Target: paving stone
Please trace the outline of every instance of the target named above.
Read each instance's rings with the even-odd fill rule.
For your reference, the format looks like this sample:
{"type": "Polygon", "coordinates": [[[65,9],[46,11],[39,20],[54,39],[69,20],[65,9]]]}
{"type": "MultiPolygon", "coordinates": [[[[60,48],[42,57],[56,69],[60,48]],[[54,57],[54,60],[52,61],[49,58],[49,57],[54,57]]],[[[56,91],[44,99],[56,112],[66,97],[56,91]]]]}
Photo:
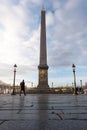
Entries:
{"type": "Polygon", "coordinates": [[[66,95],[48,94],[30,94],[26,96],[22,95],[21,97],[18,95],[14,96],[8,95],[0,95],[0,130],[41,130],[82,130],[86,130],[87,128],[87,95],[80,95],[76,96],[70,95],[66,95]]]}

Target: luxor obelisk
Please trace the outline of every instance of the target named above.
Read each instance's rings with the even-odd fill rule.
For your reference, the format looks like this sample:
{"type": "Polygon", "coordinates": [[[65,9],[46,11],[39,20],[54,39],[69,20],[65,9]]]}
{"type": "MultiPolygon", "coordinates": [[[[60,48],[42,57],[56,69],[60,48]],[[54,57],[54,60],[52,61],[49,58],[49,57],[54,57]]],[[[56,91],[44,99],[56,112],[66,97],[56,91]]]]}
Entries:
{"type": "Polygon", "coordinates": [[[41,14],[41,26],[40,41],[40,63],[38,67],[39,73],[39,74],[38,89],[42,91],[44,91],[44,92],[49,90],[48,79],[48,68],[49,68],[47,64],[47,55],[46,40],[46,25],[45,20],[46,22],[45,17],[45,9],[46,8],[42,7],[41,14]]]}

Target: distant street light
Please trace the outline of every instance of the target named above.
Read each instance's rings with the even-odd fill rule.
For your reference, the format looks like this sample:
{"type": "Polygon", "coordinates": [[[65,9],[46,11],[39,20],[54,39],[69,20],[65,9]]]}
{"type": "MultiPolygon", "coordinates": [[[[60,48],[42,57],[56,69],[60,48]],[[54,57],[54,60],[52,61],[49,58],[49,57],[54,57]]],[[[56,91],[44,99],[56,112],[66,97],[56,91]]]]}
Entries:
{"type": "Polygon", "coordinates": [[[72,88],[73,86],[73,81],[72,83],[72,88]]]}
{"type": "Polygon", "coordinates": [[[33,87],[33,82],[31,82],[31,87],[33,87]]]}
{"type": "Polygon", "coordinates": [[[82,80],[80,80],[81,87],[82,89],[82,80]]]}
{"type": "Polygon", "coordinates": [[[52,89],[53,87],[53,81],[52,83],[52,89]]]}
{"type": "Polygon", "coordinates": [[[30,87],[33,87],[33,82],[29,81],[27,82],[30,83],[30,87]]]}
{"type": "Polygon", "coordinates": [[[82,91],[82,80],[80,80],[81,88],[81,93],[82,91]]]}
{"type": "Polygon", "coordinates": [[[14,72],[13,85],[13,90],[12,95],[16,95],[15,88],[15,84],[16,72],[17,65],[15,63],[14,68],[14,72]]]}
{"type": "Polygon", "coordinates": [[[75,70],[75,66],[76,65],[72,64],[73,71],[74,79],[74,94],[76,95],[77,94],[76,85],[76,79],[75,70]]]}

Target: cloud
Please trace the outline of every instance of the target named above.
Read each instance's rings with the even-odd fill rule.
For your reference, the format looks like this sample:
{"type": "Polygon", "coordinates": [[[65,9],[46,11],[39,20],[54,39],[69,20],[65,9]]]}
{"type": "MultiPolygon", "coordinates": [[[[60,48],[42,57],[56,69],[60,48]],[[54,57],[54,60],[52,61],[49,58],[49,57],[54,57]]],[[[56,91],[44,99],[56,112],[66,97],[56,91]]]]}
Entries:
{"type": "Polygon", "coordinates": [[[54,17],[52,12],[48,12],[46,16],[46,26],[52,26],[54,23],[54,17]]]}
{"type": "Polygon", "coordinates": [[[40,30],[41,12],[40,12],[42,5],[45,5],[46,11],[46,15],[47,41],[48,63],[49,66],[55,68],[55,69],[59,67],[69,67],[73,63],[80,65],[86,65],[87,49],[87,43],[86,45],[87,37],[87,31],[86,27],[87,21],[87,13],[86,15],[87,7],[87,2],[82,0],[65,0],[67,1],[62,0],[62,1],[58,0],[50,1],[51,0],[46,1],[42,0],[10,0],[0,0],[0,45],[1,43],[0,50],[0,64],[1,76],[4,77],[5,73],[3,72],[5,68],[9,70],[7,73],[10,72],[10,76],[12,71],[7,68],[13,67],[11,66],[15,64],[15,62],[18,66],[18,74],[19,80],[25,74],[26,79],[28,79],[28,76],[32,81],[34,76],[37,81],[37,77],[35,77],[36,74],[37,76],[37,67],[39,63],[39,59],[40,37],[40,30]],[[2,68],[2,64],[4,64],[4,68],[2,68]],[[32,77],[31,79],[30,75],[31,73],[32,77]],[[10,67],[7,67],[7,65],[10,66],[10,67]],[[27,73],[30,72],[30,74],[27,73]]]}
{"type": "MultiPolygon", "coordinates": [[[[51,18],[55,21],[53,26],[50,29],[48,33],[50,32],[50,34],[48,34],[51,38],[50,43],[51,43],[53,47],[50,49],[49,50],[49,55],[48,53],[49,59],[48,57],[50,65],[51,64],[55,64],[55,66],[61,65],[62,66],[67,65],[67,66],[74,62],[75,64],[78,60],[78,65],[81,61],[82,56],[83,58],[83,51],[81,47],[82,46],[86,45],[85,44],[86,40],[81,46],[81,44],[80,42],[84,40],[84,37],[87,33],[87,31],[85,27],[86,25],[87,20],[83,15],[82,16],[83,12],[80,8],[80,13],[79,11],[79,7],[82,8],[80,4],[81,4],[81,0],[80,3],[78,0],[77,2],[73,1],[68,1],[65,3],[58,4],[58,5],[58,9],[56,6],[56,10],[53,13],[53,19],[49,14],[50,20],[51,18]],[[59,9],[59,6],[59,5],[63,4],[61,5],[59,9]],[[55,55],[52,55],[53,54],[55,55]]],[[[49,42],[48,44],[48,49],[49,47],[49,42]]],[[[87,46],[84,47],[86,47],[85,50],[87,47],[87,46]]]]}
{"type": "MultiPolygon", "coordinates": [[[[13,80],[13,65],[16,63],[18,67],[18,71],[17,74],[19,75],[18,77],[20,80],[22,76],[20,75],[26,75],[23,77],[29,77],[29,74],[27,74],[31,69],[32,77],[34,77],[33,70],[34,72],[36,71],[35,66],[36,63],[37,65],[37,61],[40,59],[37,60],[36,58],[38,54],[39,55],[38,49],[39,43],[38,44],[39,30],[39,26],[37,30],[30,30],[31,28],[29,25],[33,20],[31,11],[28,10],[24,8],[25,4],[24,1],[20,3],[20,2],[15,4],[10,2],[12,2],[13,1],[8,1],[8,3],[2,1],[0,4],[0,17],[1,15],[0,24],[0,36],[1,34],[0,41],[1,45],[0,50],[0,79],[6,80],[8,83],[8,81],[12,82],[13,80]],[[28,17],[31,17],[31,18],[31,22],[30,20],[29,22],[28,17]]],[[[27,2],[26,0],[25,2],[27,2]]],[[[36,67],[37,69],[37,66],[36,67]]]]}
{"type": "Polygon", "coordinates": [[[65,7],[67,10],[71,10],[77,8],[81,0],[76,0],[78,1],[72,0],[68,0],[65,5],[65,7]]]}
{"type": "MultiPolygon", "coordinates": [[[[23,6],[21,4],[12,6],[10,5],[11,3],[8,4],[12,7],[11,8],[6,4],[1,4],[0,13],[0,14],[4,14],[1,17],[0,24],[1,22],[1,26],[3,29],[2,28],[0,35],[1,33],[1,40],[0,38],[1,43],[3,43],[1,47],[0,55],[2,55],[1,60],[2,63],[4,58],[4,62],[8,63],[6,62],[12,63],[17,62],[22,60],[20,53],[20,51],[25,51],[26,53],[26,42],[24,40],[28,39],[27,40],[28,43],[29,35],[27,34],[32,34],[31,30],[30,30],[28,25],[27,24],[28,20],[27,22],[27,16],[28,18],[27,12],[23,6]],[[23,48],[22,46],[23,44],[23,48]]],[[[29,11],[28,10],[28,15],[29,13],[31,17],[31,15],[29,11]]],[[[24,57],[23,54],[22,56],[24,57]]]]}

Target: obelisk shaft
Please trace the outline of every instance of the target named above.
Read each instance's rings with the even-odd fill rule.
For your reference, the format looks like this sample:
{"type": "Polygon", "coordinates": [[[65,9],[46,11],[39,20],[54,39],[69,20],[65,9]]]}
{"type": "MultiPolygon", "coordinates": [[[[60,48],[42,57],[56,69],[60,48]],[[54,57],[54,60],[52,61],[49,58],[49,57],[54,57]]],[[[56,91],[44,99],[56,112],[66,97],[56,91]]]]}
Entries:
{"type": "Polygon", "coordinates": [[[47,58],[46,45],[46,29],[45,16],[45,11],[43,8],[41,11],[41,29],[40,42],[40,65],[46,65],[47,63],[47,58]]]}
{"type": "Polygon", "coordinates": [[[47,59],[47,55],[46,40],[46,25],[45,20],[46,22],[45,17],[45,11],[44,6],[41,11],[41,27],[40,42],[40,63],[38,67],[39,71],[39,80],[38,87],[39,89],[43,89],[44,92],[46,88],[49,88],[48,83],[48,70],[47,59]]]}

